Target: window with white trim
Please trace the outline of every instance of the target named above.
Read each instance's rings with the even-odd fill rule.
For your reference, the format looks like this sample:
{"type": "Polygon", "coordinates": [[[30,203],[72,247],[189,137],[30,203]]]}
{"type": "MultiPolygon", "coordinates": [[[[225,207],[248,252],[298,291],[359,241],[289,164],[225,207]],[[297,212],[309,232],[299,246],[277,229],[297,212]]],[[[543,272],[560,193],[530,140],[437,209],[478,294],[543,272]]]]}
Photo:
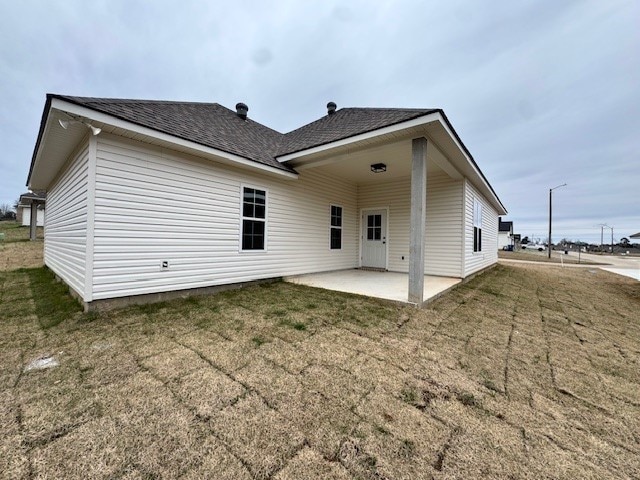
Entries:
{"type": "Polygon", "coordinates": [[[260,250],[265,250],[266,226],[266,191],[248,187],[243,187],[242,212],[242,222],[241,243],[243,251],[260,250]]]}
{"type": "Polygon", "coordinates": [[[342,219],[343,211],[342,207],[334,205],[330,205],[330,249],[334,250],[342,248],[342,219]]]}
{"type": "Polygon", "coordinates": [[[482,204],[477,200],[479,199],[474,199],[473,210],[473,231],[474,235],[473,246],[473,252],[482,252],[482,204]]]}

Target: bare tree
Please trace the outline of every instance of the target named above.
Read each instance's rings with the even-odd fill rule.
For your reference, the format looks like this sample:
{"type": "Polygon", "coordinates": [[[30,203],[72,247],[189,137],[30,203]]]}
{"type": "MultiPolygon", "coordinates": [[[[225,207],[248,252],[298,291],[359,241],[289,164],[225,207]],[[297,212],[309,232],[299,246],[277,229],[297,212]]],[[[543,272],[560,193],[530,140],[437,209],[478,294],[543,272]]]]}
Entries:
{"type": "Polygon", "coordinates": [[[5,204],[0,204],[0,219],[3,220],[9,220],[14,219],[16,218],[16,214],[13,208],[10,204],[4,203],[5,204]]]}

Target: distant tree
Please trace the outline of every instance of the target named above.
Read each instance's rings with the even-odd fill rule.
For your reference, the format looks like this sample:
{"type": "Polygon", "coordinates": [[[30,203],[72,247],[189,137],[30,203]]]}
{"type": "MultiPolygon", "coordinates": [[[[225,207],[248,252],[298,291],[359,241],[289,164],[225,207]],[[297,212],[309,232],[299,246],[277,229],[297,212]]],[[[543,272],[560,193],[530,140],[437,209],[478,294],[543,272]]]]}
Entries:
{"type": "Polygon", "coordinates": [[[16,214],[11,205],[4,203],[6,204],[0,204],[0,219],[5,220],[11,220],[16,218],[16,214]]]}
{"type": "Polygon", "coordinates": [[[621,247],[625,247],[629,246],[630,242],[628,238],[626,237],[622,237],[619,244],[621,247]]]}
{"type": "Polygon", "coordinates": [[[528,236],[525,236],[523,239],[522,237],[521,244],[525,244],[525,245],[529,243],[529,239],[528,236]]]}

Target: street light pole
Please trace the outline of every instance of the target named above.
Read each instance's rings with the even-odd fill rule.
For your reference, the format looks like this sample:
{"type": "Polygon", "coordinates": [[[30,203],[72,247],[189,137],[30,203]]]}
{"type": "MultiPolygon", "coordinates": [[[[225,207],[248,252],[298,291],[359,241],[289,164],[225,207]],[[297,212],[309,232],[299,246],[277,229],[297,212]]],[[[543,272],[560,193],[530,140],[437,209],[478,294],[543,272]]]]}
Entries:
{"type": "Polygon", "coordinates": [[[548,237],[548,245],[547,243],[548,251],[548,258],[551,259],[551,249],[552,227],[552,193],[555,189],[563,187],[568,185],[565,183],[549,189],[549,214],[548,237]]]}

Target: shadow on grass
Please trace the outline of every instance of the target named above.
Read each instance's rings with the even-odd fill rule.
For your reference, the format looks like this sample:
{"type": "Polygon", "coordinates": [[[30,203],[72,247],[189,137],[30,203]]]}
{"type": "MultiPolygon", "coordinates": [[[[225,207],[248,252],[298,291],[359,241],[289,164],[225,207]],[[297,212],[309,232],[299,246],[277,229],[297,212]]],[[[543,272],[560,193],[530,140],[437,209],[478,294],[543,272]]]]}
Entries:
{"type": "Polygon", "coordinates": [[[35,313],[42,328],[47,329],[55,326],[77,313],[82,311],[81,305],[69,294],[69,290],[67,286],[61,282],[57,282],[53,273],[49,270],[43,267],[42,268],[26,269],[21,269],[16,272],[25,273],[28,277],[35,305],[35,313]]]}

